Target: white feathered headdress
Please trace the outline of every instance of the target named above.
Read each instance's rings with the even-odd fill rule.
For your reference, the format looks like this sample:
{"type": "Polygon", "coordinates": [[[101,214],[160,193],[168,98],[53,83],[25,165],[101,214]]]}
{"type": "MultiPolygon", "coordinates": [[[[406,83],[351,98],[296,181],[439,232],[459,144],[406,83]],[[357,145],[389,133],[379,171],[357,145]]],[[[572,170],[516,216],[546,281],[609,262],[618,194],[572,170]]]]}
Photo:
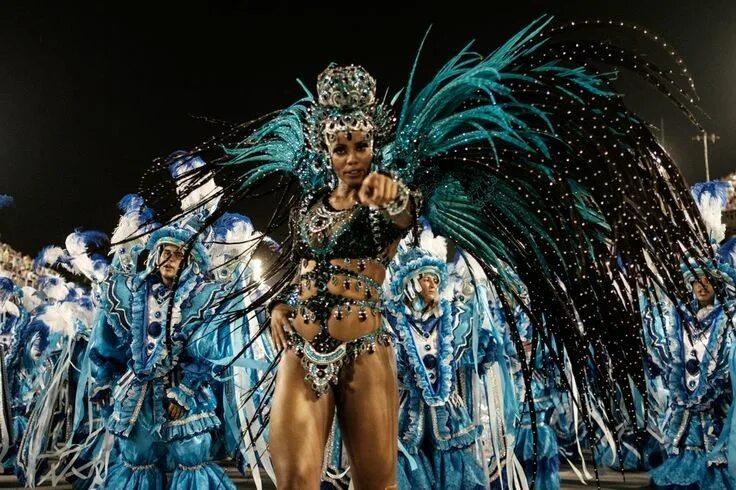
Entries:
{"type": "Polygon", "coordinates": [[[726,206],[730,197],[733,193],[733,188],[731,182],[719,181],[710,181],[696,184],[692,186],[691,191],[702,216],[709,237],[713,242],[717,243],[723,240],[725,236],[726,226],[722,221],[722,211],[726,206]]]}

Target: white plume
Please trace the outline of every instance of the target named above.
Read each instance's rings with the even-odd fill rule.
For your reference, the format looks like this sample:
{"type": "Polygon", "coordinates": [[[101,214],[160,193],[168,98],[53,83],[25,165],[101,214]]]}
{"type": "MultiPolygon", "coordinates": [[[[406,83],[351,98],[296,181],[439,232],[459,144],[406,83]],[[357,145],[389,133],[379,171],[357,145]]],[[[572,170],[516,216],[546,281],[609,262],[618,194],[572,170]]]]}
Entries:
{"type": "Polygon", "coordinates": [[[431,229],[429,227],[425,227],[421,233],[419,243],[420,247],[440,259],[446,261],[447,259],[447,243],[445,238],[441,236],[435,236],[431,229]]]}
{"type": "Polygon", "coordinates": [[[721,241],[725,238],[726,226],[722,221],[722,207],[721,200],[717,197],[708,192],[704,192],[697,204],[700,211],[708,233],[709,238],[713,240],[717,243],[721,241]]]}
{"type": "Polygon", "coordinates": [[[77,233],[73,233],[67,236],[65,243],[66,249],[70,257],[70,261],[73,266],[72,272],[83,275],[93,282],[101,282],[105,277],[107,272],[108,266],[103,260],[93,260],[88,253],[86,244],[83,235],[77,233]]]}
{"type": "Polygon", "coordinates": [[[64,258],[66,254],[64,250],[60,247],[56,246],[48,246],[43,249],[41,253],[41,259],[42,265],[47,266],[52,266],[56,264],[60,259],[64,258]]]}
{"type": "Polygon", "coordinates": [[[26,311],[31,312],[37,308],[44,301],[39,296],[36,289],[29,286],[25,286],[21,288],[23,293],[22,302],[23,306],[26,311]]]}
{"type": "Polygon", "coordinates": [[[58,276],[57,281],[53,282],[49,282],[43,286],[42,292],[49,298],[56,301],[62,301],[67,297],[69,293],[69,289],[64,279],[58,276]]]}
{"type": "Polygon", "coordinates": [[[86,254],[87,248],[82,235],[75,232],[68,235],[65,241],[65,245],[66,249],[70,255],[74,256],[84,254],[86,254]]]}
{"type": "Polygon", "coordinates": [[[61,302],[53,304],[47,306],[39,316],[39,320],[49,326],[50,331],[60,333],[72,339],[76,334],[75,318],[77,317],[79,308],[73,302],[61,302]]]}
{"type": "MultiPolygon", "coordinates": [[[[215,183],[214,179],[210,177],[201,184],[195,188],[181,199],[181,209],[186,212],[196,208],[202,206],[211,211],[215,209],[219,203],[220,197],[214,197],[222,188],[215,183]],[[205,204],[201,204],[208,199],[212,199],[205,204]]],[[[181,179],[177,184],[177,189],[180,194],[186,192],[187,188],[190,184],[190,179],[181,179]]]]}
{"type": "MultiPolygon", "coordinates": [[[[111,237],[111,243],[118,243],[127,239],[132,236],[134,236],[139,229],[141,223],[139,212],[133,212],[123,215],[120,219],[111,237]]],[[[110,254],[113,254],[120,246],[111,247],[110,254]]]]}

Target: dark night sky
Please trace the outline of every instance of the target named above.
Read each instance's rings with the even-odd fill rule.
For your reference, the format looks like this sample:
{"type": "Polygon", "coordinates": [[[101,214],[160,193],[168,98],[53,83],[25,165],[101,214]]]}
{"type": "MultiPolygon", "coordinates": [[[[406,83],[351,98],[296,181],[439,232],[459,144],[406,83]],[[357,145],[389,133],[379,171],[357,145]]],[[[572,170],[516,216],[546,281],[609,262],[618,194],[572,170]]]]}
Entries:
{"type": "MultiPolygon", "coordinates": [[[[143,171],[154,157],[193,146],[219,129],[192,116],[201,114],[238,123],[287,105],[302,95],[294,79],[301,78],[312,87],[317,74],[331,61],[363,64],[379,81],[379,91],[403,85],[418,44],[428,25],[434,25],[421,66],[427,76],[471,39],[477,39],[476,49],[487,53],[534,18],[547,12],[563,20],[602,18],[635,22],[657,31],[680,51],[694,76],[701,101],[703,126],[723,137],[711,151],[711,173],[718,178],[734,169],[736,114],[736,1],[707,1],[530,2],[448,1],[432,6],[427,2],[293,2],[230,1],[171,4],[168,9],[157,2],[146,2],[137,7],[131,2],[98,2],[84,6],[77,2],[26,2],[13,8],[5,2],[0,9],[0,192],[16,197],[15,207],[0,211],[1,239],[32,255],[44,245],[59,242],[77,226],[111,232],[117,218],[116,202],[123,194],[134,191],[143,171]]],[[[702,147],[689,139],[696,130],[666,104],[654,100],[654,92],[639,85],[623,83],[634,107],[656,124],[664,117],[666,141],[689,183],[704,179],[702,147]]],[[[659,54],[655,45],[641,44],[636,47],[659,54]]]]}

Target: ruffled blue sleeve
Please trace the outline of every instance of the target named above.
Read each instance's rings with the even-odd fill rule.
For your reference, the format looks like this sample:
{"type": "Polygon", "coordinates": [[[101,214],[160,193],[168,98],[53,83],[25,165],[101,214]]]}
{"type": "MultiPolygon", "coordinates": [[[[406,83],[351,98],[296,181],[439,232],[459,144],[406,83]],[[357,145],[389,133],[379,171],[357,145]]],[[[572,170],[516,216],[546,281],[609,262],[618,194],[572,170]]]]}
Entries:
{"type": "Polygon", "coordinates": [[[459,361],[463,365],[475,365],[480,374],[484,373],[492,364],[499,361],[503,356],[502,346],[503,342],[495,315],[487,301],[488,293],[485,285],[477,284],[475,292],[464,305],[464,310],[458,319],[459,329],[471,332],[470,349],[466,349],[459,361]]]}
{"type": "Polygon", "coordinates": [[[671,363],[668,341],[668,325],[672,325],[679,320],[672,306],[665,301],[661,301],[657,305],[644,294],[640,294],[639,299],[642,321],[644,341],[649,348],[647,349],[648,361],[652,370],[656,373],[663,373],[667,371],[671,363]]]}
{"type": "Polygon", "coordinates": [[[227,362],[233,355],[228,324],[224,321],[226,316],[216,314],[208,321],[203,323],[191,333],[185,349],[179,361],[181,372],[180,384],[193,391],[197,391],[201,386],[216,381],[220,374],[221,366],[227,362]]]}
{"type": "MultiPolygon", "coordinates": [[[[726,459],[728,463],[728,473],[731,479],[736,479],[736,415],[734,412],[736,409],[736,403],[731,403],[722,429],[718,439],[711,451],[711,458],[715,457],[719,454],[725,453],[726,459]]],[[[729,333],[729,341],[732,347],[729,353],[728,367],[730,376],[732,392],[736,393],[736,351],[733,347],[734,340],[733,333],[729,333]]]]}
{"type": "Polygon", "coordinates": [[[107,310],[104,306],[100,305],[94,320],[90,338],[89,350],[90,370],[93,381],[93,390],[90,397],[93,397],[105,389],[109,389],[126,370],[126,366],[128,346],[116,333],[108,321],[107,310]]]}

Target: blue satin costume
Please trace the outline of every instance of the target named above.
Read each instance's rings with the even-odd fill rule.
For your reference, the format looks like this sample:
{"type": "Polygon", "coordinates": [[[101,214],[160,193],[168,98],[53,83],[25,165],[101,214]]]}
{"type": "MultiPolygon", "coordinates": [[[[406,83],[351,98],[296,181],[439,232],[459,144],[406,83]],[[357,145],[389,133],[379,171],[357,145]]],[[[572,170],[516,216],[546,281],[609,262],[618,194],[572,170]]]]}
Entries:
{"type": "MultiPolygon", "coordinates": [[[[163,284],[154,269],[155,261],[150,259],[148,268],[142,273],[128,274],[114,268],[102,288],[101,301],[90,342],[90,356],[96,396],[105,391],[111,394],[112,411],[107,420],[107,430],[115,435],[119,455],[110,468],[105,481],[105,488],[164,489],[167,464],[173,465],[173,475],[167,488],[234,489],[223,469],[211,461],[212,432],[222,425],[215,412],[217,404],[211,384],[217,382],[217,363],[231,355],[226,339],[229,333],[215,305],[227,304],[219,296],[223,294],[221,284],[205,280],[206,254],[199,244],[194,245],[189,262],[181,273],[178,286],[172,291],[163,284]],[[185,409],[183,417],[172,420],[168,417],[167,406],[172,400],[185,409]],[[170,325],[170,343],[166,340],[165,328],[170,325]],[[166,321],[170,310],[172,319],[166,321]]],[[[163,242],[182,246],[192,236],[183,230],[166,227],[151,234],[147,247],[153,256],[163,242]]]]}
{"type": "Polygon", "coordinates": [[[697,313],[698,322],[684,309],[678,315],[672,307],[663,306],[661,315],[654,315],[655,320],[662,323],[649,332],[652,341],[650,351],[653,360],[664,373],[664,380],[669,390],[669,400],[663,434],[668,457],[663,464],[651,471],[652,487],[660,489],[717,490],[734,488],[734,481],[727,473],[727,445],[718,444],[732,397],[729,378],[729,357],[731,348],[729,311],[730,305],[720,303],[716,300],[716,305],[699,309],[697,313]],[[691,326],[695,346],[688,339],[685,330],[685,322],[691,326]],[[667,335],[663,338],[657,335],[662,332],[667,335]]]}
{"type": "MultiPolygon", "coordinates": [[[[476,443],[484,428],[475,420],[472,382],[473,376],[483,375],[489,365],[501,355],[499,338],[491,327],[485,290],[466,301],[442,299],[433,310],[420,312],[406,304],[396,285],[392,285],[394,300],[388,305],[386,317],[398,339],[396,350],[400,400],[399,423],[398,489],[479,489],[488,488],[487,462],[481,461],[479,448],[476,443]]],[[[413,249],[407,254],[399,254],[394,262],[410,269],[397,272],[394,265],[392,281],[404,282],[421,271],[432,273],[440,278],[440,289],[447,284],[446,264],[420,249],[413,249]]]]}
{"type": "MultiPolygon", "coordinates": [[[[534,404],[536,428],[537,446],[535,455],[531,412],[527,400],[526,384],[521,367],[521,362],[515,349],[507,349],[514,378],[518,401],[515,428],[515,451],[516,457],[522,465],[529,485],[536,465],[534,488],[540,490],[555,490],[560,488],[559,465],[559,449],[556,430],[557,422],[557,403],[559,399],[552,375],[555,371],[546,353],[546,347],[539,341],[536,352],[534,365],[529,367],[531,374],[528,379],[534,404]]],[[[522,341],[531,342],[533,334],[533,326],[521,307],[516,306],[512,312],[515,318],[516,326],[522,341]]],[[[495,304],[494,308],[499,319],[506,329],[511,328],[507,321],[500,304],[495,304]]],[[[509,332],[505,331],[507,343],[510,344],[509,332]]],[[[493,487],[499,488],[500,482],[493,487]]]]}

